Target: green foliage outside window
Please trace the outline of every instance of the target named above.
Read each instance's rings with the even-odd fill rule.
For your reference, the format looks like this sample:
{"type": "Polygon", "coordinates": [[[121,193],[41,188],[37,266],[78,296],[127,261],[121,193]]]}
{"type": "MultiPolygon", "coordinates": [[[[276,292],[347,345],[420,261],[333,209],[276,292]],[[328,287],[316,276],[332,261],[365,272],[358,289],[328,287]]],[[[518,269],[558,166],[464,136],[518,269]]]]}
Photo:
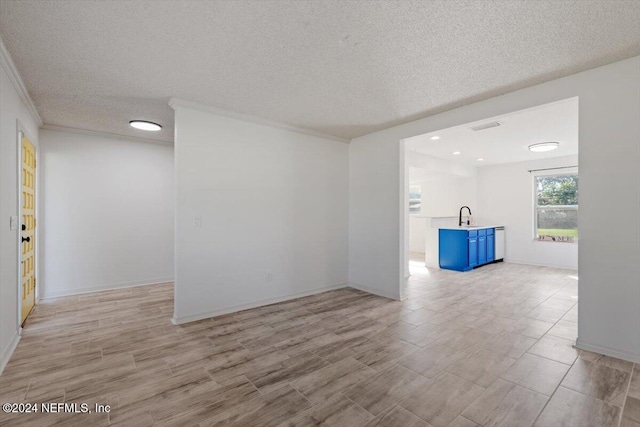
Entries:
{"type": "Polygon", "coordinates": [[[538,239],[543,240],[570,242],[575,241],[578,236],[578,218],[579,178],[577,174],[565,174],[561,175],[536,176],[536,235],[538,239]]]}
{"type": "Polygon", "coordinates": [[[564,175],[542,176],[537,176],[537,201],[539,206],[578,205],[578,184],[579,178],[577,174],[572,175],[564,175]]]}

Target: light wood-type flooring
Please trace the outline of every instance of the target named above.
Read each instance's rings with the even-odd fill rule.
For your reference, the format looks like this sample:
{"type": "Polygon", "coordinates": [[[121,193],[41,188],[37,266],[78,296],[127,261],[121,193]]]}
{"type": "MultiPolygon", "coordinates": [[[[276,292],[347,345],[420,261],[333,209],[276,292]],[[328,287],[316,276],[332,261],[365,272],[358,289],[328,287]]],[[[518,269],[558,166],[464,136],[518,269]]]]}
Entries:
{"type": "Polygon", "coordinates": [[[397,302],[348,288],[178,326],[172,325],[173,289],[171,284],[116,290],[42,301],[28,320],[19,345],[0,379],[0,402],[68,402],[111,405],[110,413],[70,414],[0,414],[0,425],[125,426],[325,426],[366,427],[569,426],[640,426],[640,365],[573,349],[577,326],[577,277],[573,271],[499,263],[464,273],[422,269],[409,279],[407,300],[397,302]]]}

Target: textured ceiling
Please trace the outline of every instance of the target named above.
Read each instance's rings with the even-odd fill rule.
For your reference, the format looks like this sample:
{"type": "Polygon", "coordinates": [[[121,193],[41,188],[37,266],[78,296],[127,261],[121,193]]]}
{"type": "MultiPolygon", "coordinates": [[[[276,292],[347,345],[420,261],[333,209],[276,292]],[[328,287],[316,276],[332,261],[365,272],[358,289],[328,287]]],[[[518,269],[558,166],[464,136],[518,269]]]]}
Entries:
{"type": "Polygon", "coordinates": [[[406,139],[406,149],[418,152],[469,166],[478,167],[574,155],[578,154],[578,97],[515,112],[410,138],[406,139]],[[560,146],[555,150],[547,152],[530,152],[527,147],[532,144],[550,141],[560,142],[560,146]],[[469,129],[473,126],[494,121],[500,122],[500,126],[478,131],[469,129]],[[432,136],[439,136],[438,140],[431,140],[432,136]],[[483,157],[482,163],[476,160],[483,157]],[[452,154],[459,151],[458,155],[452,154]]]}
{"type": "Polygon", "coordinates": [[[640,1],[366,1],[124,1],[0,0],[0,33],[19,70],[45,124],[169,140],[173,138],[173,112],[167,104],[170,96],[187,99],[243,114],[252,115],[348,139],[485,98],[640,54],[640,1]],[[160,122],[166,127],[160,134],[143,134],[126,126],[134,117],[160,122]]]}

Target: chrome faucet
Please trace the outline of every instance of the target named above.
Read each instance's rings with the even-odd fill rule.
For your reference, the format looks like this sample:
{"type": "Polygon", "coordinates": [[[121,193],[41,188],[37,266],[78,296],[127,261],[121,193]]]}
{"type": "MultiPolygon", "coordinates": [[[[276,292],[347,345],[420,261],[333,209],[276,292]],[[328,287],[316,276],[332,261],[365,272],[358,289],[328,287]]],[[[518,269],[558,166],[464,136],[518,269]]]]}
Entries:
{"type": "MultiPolygon", "coordinates": [[[[461,226],[463,225],[462,218],[462,211],[465,207],[468,210],[469,214],[469,216],[472,215],[470,208],[468,206],[464,206],[460,208],[459,215],[459,226],[461,226]]],[[[470,221],[468,219],[467,221],[467,225],[469,225],[470,221]]]]}

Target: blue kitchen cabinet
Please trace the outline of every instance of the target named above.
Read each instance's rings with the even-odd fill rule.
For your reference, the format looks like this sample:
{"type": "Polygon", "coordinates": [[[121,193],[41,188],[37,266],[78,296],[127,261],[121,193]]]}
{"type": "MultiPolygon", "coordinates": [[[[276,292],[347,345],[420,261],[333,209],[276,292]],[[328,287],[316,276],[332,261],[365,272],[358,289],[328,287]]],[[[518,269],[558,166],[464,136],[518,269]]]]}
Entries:
{"type": "Polygon", "coordinates": [[[468,271],[476,267],[495,261],[495,232],[493,228],[475,229],[471,230],[463,229],[439,229],[439,262],[440,268],[461,271],[468,271]]]}
{"type": "Polygon", "coordinates": [[[477,236],[473,236],[469,235],[467,239],[468,243],[467,242],[468,248],[468,267],[472,268],[478,265],[479,241],[477,236]]]}
{"type": "Polygon", "coordinates": [[[470,269],[469,265],[470,249],[472,253],[471,258],[477,258],[477,238],[474,243],[470,244],[469,233],[465,230],[449,230],[439,229],[439,261],[440,267],[460,271],[465,271],[470,269]]]}
{"type": "Polygon", "coordinates": [[[487,264],[487,259],[486,236],[486,229],[478,230],[478,265],[487,264]]]}

